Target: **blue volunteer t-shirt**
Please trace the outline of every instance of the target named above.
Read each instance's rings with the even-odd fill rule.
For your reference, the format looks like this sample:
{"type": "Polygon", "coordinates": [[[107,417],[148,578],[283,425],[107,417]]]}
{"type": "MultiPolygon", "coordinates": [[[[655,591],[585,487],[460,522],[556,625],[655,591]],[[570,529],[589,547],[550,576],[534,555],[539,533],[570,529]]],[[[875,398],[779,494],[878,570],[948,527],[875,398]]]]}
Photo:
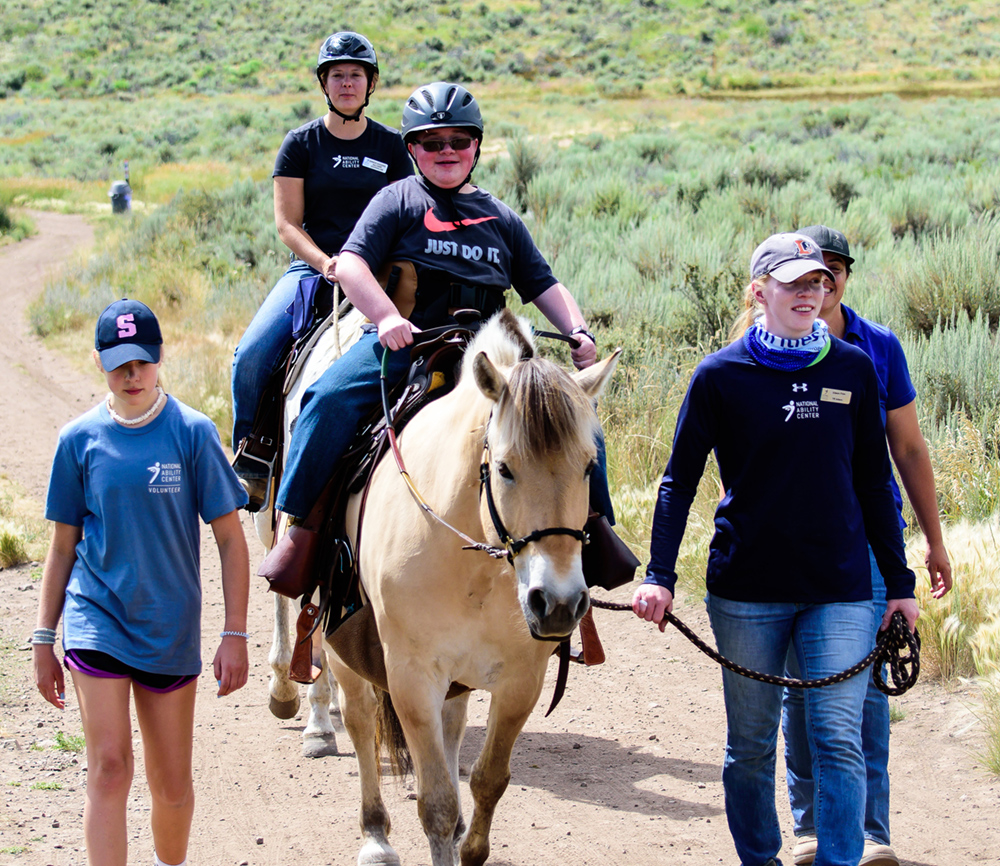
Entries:
{"type": "Polygon", "coordinates": [[[470,193],[449,195],[433,189],[420,177],[414,176],[384,189],[375,196],[343,246],[343,251],[357,253],[375,273],[387,262],[400,260],[413,262],[417,273],[419,287],[417,308],[410,320],[423,327],[442,323],[421,319],[420,312],[431,300],[420,296],[426,289],[429,272],[444,272],[457,282],[505,291],[513,286],[524,303],[532,301],[557,282],[547,262],[536,246],[521,218],[508,206],[483,189],[476,189],[470,193]]]}
{"type": "MultiPolygon", "coordinates": [[[[879,385],[879,401],[882,420],[884,426],[888,412],[906,406],[916,398],[916,392],[911,380],[904,352],[898,338],[889,328],[861,317],[846,305],[841,304],[846,326],[844,340],[867,353],[874,365],[879,385]]],[[[894,496],[902,520],[902,496],[894,475],[890,479],[894,496]]]]}
{"type": "Polygon", "coordinates": [[[225,456],[214,424],[205,416],[170,397],[160,414],[149,424],[132,430],[112,421],[104,402],[65,426],[60,434],[47,493],[46,519],[84,528],[67,588],[63,617],[64,648],[100,650],[140,670],[157,674],[186,675],[200,673],[200,621],[201,605],[199,516],[207,523],[243,505],[248,500],[225,456]]]}
{"type": "Polygon", "coordinates": [[[280,147],[272,176],[302,178],[304,182],[305,205],[303,227],[317,246],[331,256],[338,252],[365,208],[376,192],[391,183],[413,174],[413,166],[400,134],[388,127],[368,118],[365,133],[353,140],[343,140],[332,135],[321,117],[289,132],[280,147]]]}

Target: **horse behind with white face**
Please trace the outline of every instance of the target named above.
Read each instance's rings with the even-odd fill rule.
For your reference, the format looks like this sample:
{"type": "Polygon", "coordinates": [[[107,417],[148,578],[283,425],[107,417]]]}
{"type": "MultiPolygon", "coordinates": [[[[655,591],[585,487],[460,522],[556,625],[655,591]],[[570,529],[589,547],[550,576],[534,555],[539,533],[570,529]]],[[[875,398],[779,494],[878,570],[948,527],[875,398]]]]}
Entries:
{"type": "MultiPolygon", "coordinates": [[[[364,590],[372,607],[384,653],[389,693],[410,753],[417,782],[418,813],[429,842],[433,866],[477,866],[487,860],[493,811],[508,783],[511,748],[540,696],[554,641],[569,636],[590,605],[581,565],[582,529],[588,517],[588,479],[596,459],[597,420],[592,403],[611,376],[618,353],[574,375],[535,355],[529,327],[504,310],[484,327],[466,352],[456,388],[420,411],[399,438],[400,453],[415,487],[440,518],[466,535],[512,552],[508,558],[495,559],[480,551],[462,549],[467,542],[417,505],[391,459],[376,468],[366,503],[358,557],[364,590]],[[475,807],[467,831],[460,809],[458,754],[465,728],[469,692],[445,699],[454,684],[491,692],[486,738],[469,780],[475,807]]],[[[360,764],[362,845],[359,866],[400,863],[388,841],[389,819],[380,794],[380,768],[375,739],[375,688],[348,668],[328,645],[328,654],[340,691],[340,708],[360,764]]],[[[349,503],[348,528],[357,540],[360,496],[349,503]]]]}

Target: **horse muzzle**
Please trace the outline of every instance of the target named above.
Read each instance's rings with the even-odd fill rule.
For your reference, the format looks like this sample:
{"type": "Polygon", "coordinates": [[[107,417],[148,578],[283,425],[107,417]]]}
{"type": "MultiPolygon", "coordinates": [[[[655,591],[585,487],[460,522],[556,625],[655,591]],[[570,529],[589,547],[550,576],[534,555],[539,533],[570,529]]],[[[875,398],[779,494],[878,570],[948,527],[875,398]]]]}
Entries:
{"type": "Polygon", "coordinates": [[[565,639],[570,635],[590,606],[589,593],[585,588],[565,596],[560,595],[541,587],[534,587],[528,590],[524,609],[530,633],[537,640],[557,641],[565,639]]]}

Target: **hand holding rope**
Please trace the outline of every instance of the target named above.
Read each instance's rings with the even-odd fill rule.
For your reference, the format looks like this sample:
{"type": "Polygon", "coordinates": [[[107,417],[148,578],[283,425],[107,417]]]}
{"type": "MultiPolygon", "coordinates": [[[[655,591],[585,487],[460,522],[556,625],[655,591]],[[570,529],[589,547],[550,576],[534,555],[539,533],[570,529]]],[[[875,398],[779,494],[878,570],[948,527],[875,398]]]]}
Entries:
{"type": "MultiPolygon", "coordinates": [[[[804,680],[761,673],[734,663],[703,642],[694,632],[671,612],[665,612],[663,620],[673,625],[692,643],[712,659],[730,671],[754,680],[778,686],[805,689],[817,688],[841,682],[854,676],[874,664],[873,678],[877,688],[887,695],[896,696],[903,694],[915,684],[919,675],[920,665],[919,657],[920,640],[918,631],[911,632],[901,611],[893,613],[888,629],[879,633],[875,648],[859,662],[842,672],[821,679],[804,680]],[[882,672],[883,664],[888,666],[892,685],[887,683],[882,672]]],[[[591,605],[600,609],[632,612],[631,605],[608,602],[592,599],[591,605]]]]}

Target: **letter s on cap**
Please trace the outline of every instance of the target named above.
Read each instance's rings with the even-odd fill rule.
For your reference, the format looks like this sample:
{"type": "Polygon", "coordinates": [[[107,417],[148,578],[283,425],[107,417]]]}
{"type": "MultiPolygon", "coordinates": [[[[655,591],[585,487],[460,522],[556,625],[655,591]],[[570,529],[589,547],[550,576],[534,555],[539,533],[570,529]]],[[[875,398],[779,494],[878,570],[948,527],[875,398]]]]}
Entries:
{"type": "Polygon", "coordinates": [[[123,314],[117,317],[116,322],[118,329],[118,338],[122,339],[134,336],[137,331],[134,321],[134,314],[123,314]]]}

